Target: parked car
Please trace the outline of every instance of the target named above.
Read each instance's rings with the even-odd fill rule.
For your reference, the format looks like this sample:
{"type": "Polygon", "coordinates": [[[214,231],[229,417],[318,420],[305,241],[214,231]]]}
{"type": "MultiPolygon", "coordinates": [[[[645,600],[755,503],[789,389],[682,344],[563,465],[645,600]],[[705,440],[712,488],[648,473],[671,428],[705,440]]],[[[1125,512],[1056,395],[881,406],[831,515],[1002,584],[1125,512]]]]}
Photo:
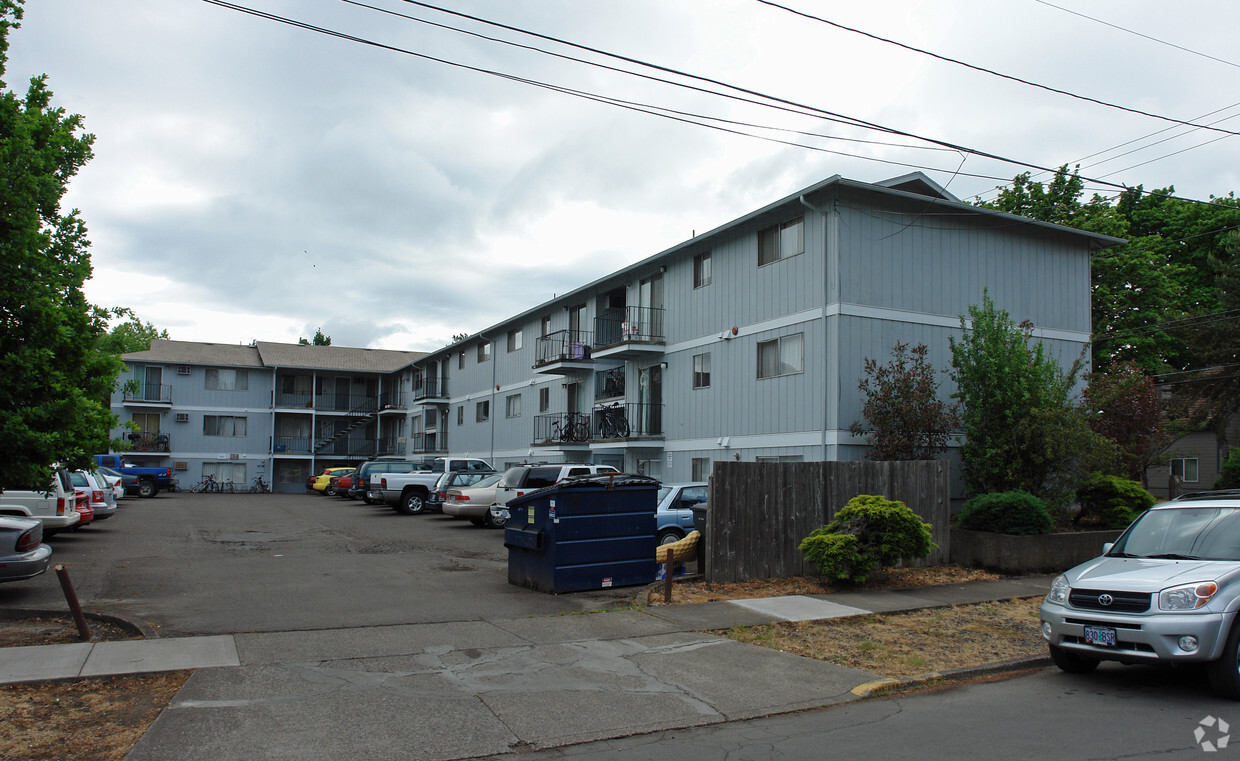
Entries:
{"type": "Polygon", "coordinates": [[[427,498],[434,489],[437,481],[442,473],[454,471],[470,471],[484,473],[495,472],[489,463],[482,459],[458,456],[441,456],[427,459],[417,463],[412,471],[401,473],[383,473],[372,478],[367,495],[373,500],[385,502],[398,512],[408,515],[416,515],[425,511],[427,498]]]}
{"type": "Polygon", "coordinates": [[[501,529],[505,525],[492,516],[491,507],[495,501],[497,487],[502,477],[502,474],[494,473],[478,479],[470,485],[456,485],[446,491],[442,505],[442,512],[453,517],[465,518],[475,525],[501,529]]]}
{"type": "Polygon", "coordinates": [[[442,508],[446,499],[447,492],[452,489],[472,486],[491,475],[499,475],[492,471],[450,471],[440,475],[426,497],[424,509],[428,511],[443,512],[442,508]]]}
{"type": "Polygon", "coordinates": [[[76,494],[68,469],[55,468],[51,479],[45,488],[10,488],[6,486],[0,494],[0,515],[6,515],[39,519],[43,525],[43,536],[47,538],[62,530],[74,527],[82,518],[75,508],[76,494]]]}
{"type": "Polygon", "coordinates": [[[1056,578],[1041,607],[1041,628],[1053,661],[1062,670],[1073,673],[1091,672],[1103,660],[1127,663],[1162,664],[1203,663],[1215,690],[1232,699],[1240,699],[1240,526],[1240,489],[1222,492],[1193,493],[1153,506],[1132,523],[1114,543],[1104,546],[1104,555],[1077,566],[1056,578]]]}
{"type": "Polygon", "coordinates": [[[354,469],[349,467],[329,467],[324,470],[316,479],[311,489],[321,494],[325,494],[332,478],[354,469]]]}
{"type": "Polygon", "coordinates": [[[362,499],[368,504],[377,504],[376,500],[369,495],[371,474],[392,473],[406,473],[418,469],[426,469],[420,464],[403,458],[387,457],[382,457],[364,462],[358,467],[358,472],[354,479],[349,491],[349,496],[355,499],[362,499]]]}
{"type": "Polygon", "coordinates": [[[112,490],[106,483],[100,475],[82,470],[70,472],[71,479],[75,487],[85,490],[89,498],[94,520],[103,520],[112,516],[116,511],[117,507],[112,490]]]}
{"type": "Polygon", "coordinates": [[[491,522],[502,527],[509,517],[506,505],[509,500],[535,490],[553,485],[563,479],[574,476],[602,473],[620,473],[614,467],[587,463],[571,463],[567,464],[545,464],[516,466],[506,471],[497,487],[495,504],[491,508],[492,513],[491,522]]]}
{"type": "Polygon", "coordinates": [[[352,477],[356,472],[357,468],[352,468],[346,471],[330,477],[327,487],[323,490],[326,496],[337,496],[346,497],[348,489],[351,485],[352,477]]]}
{"type": "Polygon", "coordinates": [[[694,529],[692,506],[707,502],[707,484],[702,482],[679,484],[663,484],[658,493],[658,503],[656,513],[656,541],[658,545],[670,544],[683,538],[694,529]]]}
{"type": "Polygon", "coordinates": [[[136,493],[140,496],[146,498],[154,497],[160,490],[169,490],[173,488],[173,472],[171,468],[163,467],[140,467],[134,466],[123,460],[121,455],[113,454],[100,454],[94,456],[96,467],[105,466],[116,470],[124,474],[132,475],[137,477],[137,486],[136,493]]]}
{"type": "Polygon", "coordinates": [[[90,501],[90,496],[87,490],[78,486],[75,490],[75,510],[79,515],[80,519],[76,525],[71,528],[76,531],[94,521],[94,513],[90,501]]]}
{"type": "Polygon", "coordinates": [[[114,498],[119,501],[127,495],[127,489],[131,485],[136,494],[138,478],[135,476],[127,476],[116,470],[109,467],[101,466],[97,470],[107,481],[108,485],[112,488],[114,498]]]}
{"type": "Polygon", "coordinates": [[[43,525],[38,519],[10,516],[0,516],[0,582],[8,582],[28,579],[43,573],[48,569],[52,552],[51,547],[42,543],[43,525]]]}

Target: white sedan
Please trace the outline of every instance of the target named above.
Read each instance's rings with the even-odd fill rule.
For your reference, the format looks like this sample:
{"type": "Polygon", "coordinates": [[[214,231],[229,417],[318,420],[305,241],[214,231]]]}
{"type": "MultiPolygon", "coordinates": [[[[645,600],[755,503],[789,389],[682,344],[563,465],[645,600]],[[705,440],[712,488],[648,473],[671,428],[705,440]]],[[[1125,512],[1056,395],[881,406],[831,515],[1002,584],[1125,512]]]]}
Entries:
{"type": "Polygon", "coordinates": [[[465,518],[475,525],[493,528],[502,528],[505,522],[493,520],[491,508],[496,499],[496,488],[503,475],[497,473],[479,480],[473,486],[448,489],[441,507],[444,514],[465,518]]]}
{"type": "Polygon", "coordinates": [[[16,516],[0,515],[0,583],[28,579],[43,573],[48,569],[52,552],[49,546],[42,543],[43,525],[40,520],[16,516]]]}

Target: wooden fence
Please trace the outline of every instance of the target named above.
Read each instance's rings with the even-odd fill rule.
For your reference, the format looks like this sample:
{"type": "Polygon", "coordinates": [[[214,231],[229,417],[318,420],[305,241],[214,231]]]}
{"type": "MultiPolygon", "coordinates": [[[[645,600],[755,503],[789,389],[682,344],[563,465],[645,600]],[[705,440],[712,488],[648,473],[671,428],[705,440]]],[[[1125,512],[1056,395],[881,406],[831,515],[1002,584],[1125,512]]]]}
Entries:
{"type": "Polygon", "coordinates": [[[792,463],[715,462],[709,488],[704,573],[707,581],[725,583],[757,578],[816,575],[818,570],[804,560],[798,544],[812,531],[823,526],[854,496],[870,493],[903,502],[932,527],[932,539],[939,547],[926,559],[913,565],[933,565],[947,562],[950,555],[949,500],[949,465],[945,460],[908,462],[818,462],[792,463]]]}

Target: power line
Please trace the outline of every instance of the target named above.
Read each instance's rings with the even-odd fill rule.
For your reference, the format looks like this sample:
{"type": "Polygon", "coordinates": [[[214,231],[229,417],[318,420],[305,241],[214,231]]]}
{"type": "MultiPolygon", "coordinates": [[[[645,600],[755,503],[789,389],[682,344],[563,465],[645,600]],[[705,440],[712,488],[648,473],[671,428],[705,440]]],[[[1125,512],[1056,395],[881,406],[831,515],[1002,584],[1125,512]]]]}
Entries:
{"type": "Polygon", "coordinates": [[[1201,125],[1175,118],[1117,104],[1042,84],[942,55],[834,22],[818,16],[791,8],[769,0],[756,0],[756,2],[785,11],[798,16],[823,23],[841,30],[864,36],[868,38],[983,73],[1043,90],[1114,109],[1178,124],[1225,133],[1231,135],[1240,135],[1240,133],[1209,126],[1201,125]]]}
{"type": "Polygon", "coordinates": [[[1240,309],[1232,309],[1141,326],[1111,331],[1094,336],[1091,340],[1095,343],[1114,340],[1127,340],[1160,332],[1174,331],[1183,329],[1198,328],[1223,322],[1228,322],[1240,319],[1240,309]]]}
{"type": "Polygon", "coordinates": [[[1210,55],[1176,44],[1109,22],[1042,0],[1035,1],[1047,6],[1139,37],[1198,56],[1240,69],[1240,64],[1210,55]]]}

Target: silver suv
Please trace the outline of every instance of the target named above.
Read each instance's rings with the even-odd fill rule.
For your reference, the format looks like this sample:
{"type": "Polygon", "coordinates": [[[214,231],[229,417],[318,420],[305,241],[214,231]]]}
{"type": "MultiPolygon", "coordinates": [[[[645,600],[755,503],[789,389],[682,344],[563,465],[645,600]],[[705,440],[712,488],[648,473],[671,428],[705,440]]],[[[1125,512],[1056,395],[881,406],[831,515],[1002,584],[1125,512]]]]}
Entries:
{"type": "Polygon", "coordinates": [[[565,478],[597,474],[620,473],[613,466],[586,463],[572,463],[568,464],[544,464],[515,466],[507,470],[497,485],[495,502],[490,509],[493,526],[503,526],[508,519],[507,502],[511,499],[539,489],[554,485],[565,478]]]}
{"type": "Polygon", "coordinates": [[[1061,670],[1074,673],[1091,672],[1103,659],[1128,663],[1205,663],[1213,687],[1224,696],[1240,700],[1240,623],[1236,623],[1240,600],[1240,491],[1193,493],[1154,506],[1134,521],[1115,543],[1104,547],[1104,554],[1057,577],[1041,608],[1041,627],[1053,660],[1061,670]]]}

